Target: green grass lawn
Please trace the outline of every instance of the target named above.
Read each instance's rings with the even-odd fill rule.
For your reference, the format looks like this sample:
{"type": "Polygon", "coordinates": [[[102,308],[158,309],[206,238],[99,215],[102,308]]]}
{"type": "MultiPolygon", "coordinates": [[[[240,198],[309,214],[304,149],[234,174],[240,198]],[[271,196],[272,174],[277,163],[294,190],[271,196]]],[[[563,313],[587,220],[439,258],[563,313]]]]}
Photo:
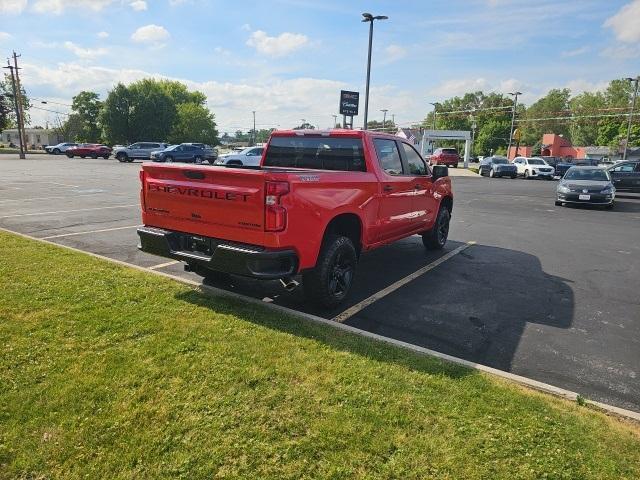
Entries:
{"type": "Polygon", "coordinates": [[[236,300],[208,297],[182,284],[66,250],[0,232],[0,478],[50,479],[263,478],[498,479],[640,479],[640,429],[581,406],[505,383],[480,373],[321,325],[314,324],[236,300]]]}

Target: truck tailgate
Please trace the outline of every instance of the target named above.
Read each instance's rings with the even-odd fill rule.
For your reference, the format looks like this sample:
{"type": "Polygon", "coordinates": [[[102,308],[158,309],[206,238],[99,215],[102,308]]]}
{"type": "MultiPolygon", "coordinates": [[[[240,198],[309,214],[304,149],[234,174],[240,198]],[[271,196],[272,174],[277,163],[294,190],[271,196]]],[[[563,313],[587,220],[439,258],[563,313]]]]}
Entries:
{"type": "Polygon", "coordinates": [[[142,167],[141,177],[143,184],[142,196],[143,218],[145,225],[234,241],[261,244],[264,237],[264,193],[265,171],[207,166],[164,165],[145,163],[142,167]]]}

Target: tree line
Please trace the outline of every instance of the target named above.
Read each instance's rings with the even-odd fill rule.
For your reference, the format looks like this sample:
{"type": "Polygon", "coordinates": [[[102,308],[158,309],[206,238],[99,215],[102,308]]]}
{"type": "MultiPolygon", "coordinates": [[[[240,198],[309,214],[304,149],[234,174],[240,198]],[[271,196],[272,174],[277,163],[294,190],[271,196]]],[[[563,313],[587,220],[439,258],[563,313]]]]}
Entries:
{"type": "Polygon", "coordinates": [[[189,91],[188,87],[179,81],[144,79],[129,85],[118,83],[108,94],[105,100],[101,101],[97,93],[90,91],[83,91],[73,97],[72,112],[64,122],[59,121],[55,128],[64,139],[87,143],[128,144],[138,141],[165,141],[169,143],[196,142],[218,145],[218,134],[214,116],[206,106],[206,96],[200,91],[189,91]]]}
{"type": "MultiPolygon", "coordinates": [[[[573,95],[569,89],[552,89],[544,96],[528,107],[521,104],[516,105],[516,126],[521,132],[521,145],[533,146],[533,154],[540,154],[542,136],[546,133],[554,133],[563,136],[578,146],[607,146],[617,151],[626,141],[629,109],[633,93],[633,85],[625,80],[612,80],[604,90],[573,95]]],[[[513,98],[502,94],[477,91],[454,97],[437,104],[435,111],[436,128],[444,130],[472,130],[475,122],[475,138],[473,149],[474,155],[486,155],[492,153],[505,154],[510,135],[513,98]]],[[[640,145],[640,119],[634,115],[630,137],[630,145],[640,145]]],[[[430,111],[420,126],[429,129],[434,127],[434,112],[430,111]]]]}

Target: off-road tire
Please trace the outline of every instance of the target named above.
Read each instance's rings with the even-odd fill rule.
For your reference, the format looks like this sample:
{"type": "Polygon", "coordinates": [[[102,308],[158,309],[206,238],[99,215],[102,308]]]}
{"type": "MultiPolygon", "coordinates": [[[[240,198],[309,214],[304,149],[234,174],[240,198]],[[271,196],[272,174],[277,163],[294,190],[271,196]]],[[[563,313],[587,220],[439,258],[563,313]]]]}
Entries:
{"type": "Polygon", "coordinates": [[[444,247],[448,238],[450,218],[450,212],[446,207],[441,206],[435,223],[432,229],[422,234],[422,240],[425,247],[429,250],[438,250],[444,247]]]}
{"type": "Polygon", "coordinates": [[[303,287],[306,299],[315,304],[328,309],[335,308],[347,297],[354,280],[357,262],[357,253],[351,240],[345,236],[331,235],[324,240],[315,268],[303,273],[303,287]]]}

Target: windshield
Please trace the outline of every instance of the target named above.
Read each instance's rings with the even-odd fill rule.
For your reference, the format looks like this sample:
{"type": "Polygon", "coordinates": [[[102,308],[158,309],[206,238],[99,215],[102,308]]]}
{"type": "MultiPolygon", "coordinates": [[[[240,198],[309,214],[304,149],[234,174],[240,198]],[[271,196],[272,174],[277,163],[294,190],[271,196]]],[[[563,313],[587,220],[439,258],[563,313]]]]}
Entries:
{"type": "Polygon", "coordinates": [[[457,154],[457,150],[456,149],[452,149],[446,148],[442,150],[443,153],[450,154],[457,154]]]}
{"type": "Polygon", "coordinates": [[[572,180],[580,180],[603,181],[608,181],[610,180],[608,172],[600,169],[588,169],[570,168],[565,175],[563,179],[572,180]]]}
{"type": "Polygon", "coordinates": [[[528,163],[531,165],[545,165],[545,162],[541,159],[529,159],[528,163]]]}
{"type": "Polygon", "coordinates": [[[362,140],[358,138],[297,137],[277,137],[272,138],[266,153],[264,166],[288,167],[348,171],[366,171],[362,144],[362,140]]]}
{"type": "Polygon", "coordinates": [[[168,151],[172,151],[176,149],[179,145],[172,145],[168,147],[164,150],[168,151]]]}
{"type": "Polygon", "coordinates": [[[507,164],[509,163],[507,159],[505,158],[496,158],[494,157],[492,161],[493,164],[507,164]]]}

